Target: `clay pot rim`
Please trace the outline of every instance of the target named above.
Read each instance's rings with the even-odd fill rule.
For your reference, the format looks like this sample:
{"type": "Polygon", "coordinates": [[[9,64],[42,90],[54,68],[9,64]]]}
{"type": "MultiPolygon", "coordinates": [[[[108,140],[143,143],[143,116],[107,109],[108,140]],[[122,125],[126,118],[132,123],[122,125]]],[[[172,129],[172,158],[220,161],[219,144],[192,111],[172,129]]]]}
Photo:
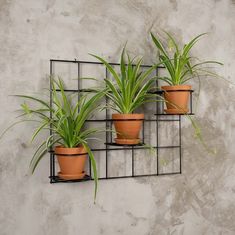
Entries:
{"type": "Polygon", "coordinates": [[[135,120],[137,119],[142,120],[144,119],[144,115],[143,113],[139,113],[127,114],[114,113],[113,115],[112,113],[112,119],[114,120],[119,119],[124,120],[126,119],[133,120],[131,119],[135,120]]]}
{"type": "Polygon", "coordinates": [[[64,155],[62,154],[67,155],[83,155],[87,154],[87,152],[83,146],[81,145],[80,145],[77,147],[70,148],[66,147],[65,147],[62,145],[57,145],[59,146],[55,146],[54,150],[55,154],[64,155]]]}
{"type": "Polygon", "coordinates": [[[190,85],[174,85],[170,86],[162,86],[161,89],[166,91],[173,90],[177,90],[175,91],[180,90],[191,90],[192,88],[192,86],[190,85]]]}
{"type": "Polygon", "coordinates": [[[115,138],[115,142],[118,144],[123,145],[136,145],[140,143],[140,138],[132,139],[124,139],[126,138],[123,139],[115,138]]]}

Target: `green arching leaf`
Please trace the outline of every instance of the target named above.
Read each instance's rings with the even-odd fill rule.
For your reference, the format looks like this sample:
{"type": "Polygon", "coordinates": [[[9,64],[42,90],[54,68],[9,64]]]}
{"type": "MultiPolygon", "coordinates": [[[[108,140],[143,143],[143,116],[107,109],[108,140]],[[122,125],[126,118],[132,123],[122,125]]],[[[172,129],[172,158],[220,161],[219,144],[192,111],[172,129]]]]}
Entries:
{"type": "Polygon", "coordinates": [[[34,153],[34,154],[30,162],[30,165],[29,165],[31,169],[33,165],[33,163],[35,160],[39,151],[41,151],[39,150],[43,151],[41,150],[43,146],[45,150],[46,148],[46,141],[43,141],[38,147],[34,153]]]}
{"type": "Polygon", "coordinates": [[[48,153],[48,149],[52,146],[59,141],[60,138],[57,139],[50,143],[51,144],[47,146],[45,141],[40,145],[36,152],[37,152],[33,157],[30,163],[30,165],[31,173],[33,174],[38,164],[44,155],[48,153]],[[46,147],[42,149],[42,150],[40,149],[44,146],[46,147]]]}
{"type": "Polygon", "coordinates": [[[223,63],[216,61],[204,61],[193,65],[192,68],[193,69],[196,67],[207,64],[214,64],[223,65],[223,63]]]}
{"type": "Polygon", "coordinates": [[[31,140],[31,142],[33,142],[35,138],[38,134],[39,133],[43,130],[42,129],[46,127],[47,125],[48,127],[48,122],[46,122],[44,123],[36,129],[36,130],[33,134],[31,140]]]}
{"type": "Polygon", "coordinates": [[[30,96],[24,95],[15,95],[13,96],[23,98],[35,101],[43,105],[49,109],[50,111],[50,106],[44,101],[40,99],[30,96]]]}
{"type": "Polygon", "coordinates": [[[124,82],[126,77],[126,69],[124,56],[125,52],[125,47],[124,47],[121,55],[121,59],[120,63],[121,73],[122,78],[121,81],[124,82]]]}
{"type": "Polygon", "coordinates": [[[40,153],[40,154],[36,156],[34,160],[36,161],[32,164],[31,169],[31,173],[33,174],[38,164],[45,154],[48,153],[48,149],[43,149],[40,153]]]}
{"type": "Polygon", "coordinates": [[[123,101],[122,100],[122,98],[117,88],[113,85],[111,81],[107,79],[104,79],[105,83],[106,81],[107,86],[110,90],[112,92],[112,96],[116,98],[114,99],[117,100],[119,102],[123,101]]]}
{"type": "Polygon", "coordinates": [[[30,122],[41,123],[39,121],[30,119],[23,119],[25,120],[21,120],[13,123],[9,126],[1,133],[0,138],[1,140],[5,134],[11,129],[15,126],[21,123],[26,122],[30,122]]]}
{"type": "Polygon", "coordinates": [[[107,94],[107,96],[113,103],[113,105],[112,106],[110,105],[108,106],[112,107],[115,105],[118,106],[113,110],[117,111],[117,109],[119,113],[125,113],[123,111],[124,107],[123,109],[124,106],[123,103],[117,102],[119,101],[115,99],[115,97],[109,94],[107,94]]]}
{"type": "Polygon", "coordinates": [[[94,156],[91,150],[86,142],[83,142],[82,144],[88,153],[89,157],[90,158],[93,171],[93,173],[95,185],[94,200],[94,204],[96,199],[97,194],[98,184],[98,177],[96,163],[94,156]]]}
{"type": "Polygon", "coordinates": [[[201,37],[207,34],[208,33],[203,33],[199,35],[194,38],[187,44],[185,46],[183,50],[183,53],[181,53],[185,56],[186,56],[194,45],[199,39],[201,37]]]}
{"type": "Polygon", "coordinates": [[[79,132],[80,132],[82,127],[83,127],[84,123],[91,113],[95,111],[97,107],[96,105],[99,100],[106,94],[102,92],[96,94],[85,103],[80,109],[80,114],[76,120],[76,131],[79,132]]]}
{"type": "Polygon", "coordinates": [[[170,85],[172,85],[172,80],[167,77],[158,77],[158,79],[163,81],[169,84],[170,85]]]}
{"type": "Polygon", "coordinates": [[[160,41],[161,40],[159,40],[154,36],[152,32],[150,33],[152,38],[152,39],[156,46],[160,51],[161,52],[166,56],[164,57],[168,57],[168,55],[165,49],[164,48],[164,47],[160,41]]]}
{"type": "Polygon", "coordinates": [[[98,56],[91,54],[90,55],[96,58],[102,62],[106,66],[108,70],[112,75],[120,87],[121,87],[121,81],[117,73],[116,72],[109,63],[102,58],[98,56]]]}
{"type": "MultiPolygon", "coordinates": [[[[141,75],[140,77],[137,77],[137,81],[134,82],[132,92],[132,100],[136,94],[140,88],[141,88],[143,83],[145,83],[145,80],[148,79],[153,70],[156,69],[157,65],[154,66],[150,68],[142,74],[141,75]]],[[[155,80],[156,77],[153,77],[148,80],[155,80]]]]}
{"type": "Polygon", "coordinates": [[[175,78],[175,69],[171,61],[171,60],[166,57],[162,55],[159,56],[160,60],[161,61],[162,61],[167,69],[167,70],[169,73],[173,81],[175,78]]]}

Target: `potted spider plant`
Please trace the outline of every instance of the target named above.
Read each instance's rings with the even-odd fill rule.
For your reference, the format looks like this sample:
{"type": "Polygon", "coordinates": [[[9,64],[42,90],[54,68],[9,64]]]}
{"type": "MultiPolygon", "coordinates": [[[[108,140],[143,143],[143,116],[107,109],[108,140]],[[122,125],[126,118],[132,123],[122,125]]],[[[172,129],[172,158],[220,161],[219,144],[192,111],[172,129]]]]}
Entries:
{"type": "Polygon", "coordinates": [[[164,97],[167,108],[165,112],[169,114],[184,114],[188,112],[188,107],[189,93],[192,88],[191,85],[187,84],[190,79],[196,78],[200,79],[200,76],[218,76],[217,74],[207,69],[207,65],[216,64],[223,65],[222,63],[215,61],[211,60],[207,61],[200,61],[196,58],[191,56],[190,52],[193,47],[206,33],[201,34],[192,39],[189,43],[185,44],[183,48],[180,48],[173,36],[166,32],[165,32],[168,38],[168,41],[170,45],[170,50],[167,50],[162,41],[152,33],[151,34],[152,39],[155,45],[159,51],[159,59],[165,67],[168,73],[168,76],[160,77],[158,78],[169,84],[161,87],[164,93],[164,97]]]}
{"type": "Polygon", "coordinates": [[[57,156],[60,168],[60,172],[57,173],[59,177],[66,180],[75,179],[81,179],[85,176],[84,168],[88,153],[91,162],[95,184],[95,198],[96,196],[98,179],[97,174],[96,162],[93,154],[88,144],[89,137],[101,130],[93,128],[88,129],[84,128],[85,121],[87,120],[98,107],[97,103],[105,94],[101,91],[96,93],[95,95],[88,99],[87,96],[81,96],[79,100],[74,104],[72,103],[72,94],[69,95],[65,93],[63,81],[59,78],[58,80],[51,78],[52,90],[52,104],[48,101],[33,96],[21,95],[15,95],[18,97],[22,98],[31,102],[30,106],[25,102],[21,105],[22,109],[21,108],[22,113],[19,117],[24,118],[10,126],[4,133],[11,127],[20,122],[34,122],[38,125],[32,136],[32,141],[44,130],[50,130],[50,134],[47,139],[42,142],[35,151],[30,163],[30,170],[33,175],[35,169],[42,158],[48,151],[54,148],[54,151],[57,156]],[[35,105],[35,107],[29,107],[35,105]]]}
{"type": "Polygon", "coordinates": [[[120,66],[120,73],[116,70],[104,59],[96,55],[92,55],[104,64],[111,75],[114,81],[106,77],[104,80],[107,88],[106,96],[112,101],[108,108],[111,108],[115,113],[112,114],[112,119],[114,123],[115,129],[118,137],[114,139],[116,143],[122,145],[134,145],[140,143],[139,133],[144,119],[144,113],[133,113],[136,109],[145,103],[148,102],[156,101],[156,94],[152,94],[149,92],[155,84],[156,77],[151,77],[150,75],[157,66],[152,66],[145,71],[141,70],[142,58],[136,59],[131,59],[129,55],[125,51],[125,46],[121,53],[120,66]],[[127,63],[125,57],[127,55],[127,63]]]}

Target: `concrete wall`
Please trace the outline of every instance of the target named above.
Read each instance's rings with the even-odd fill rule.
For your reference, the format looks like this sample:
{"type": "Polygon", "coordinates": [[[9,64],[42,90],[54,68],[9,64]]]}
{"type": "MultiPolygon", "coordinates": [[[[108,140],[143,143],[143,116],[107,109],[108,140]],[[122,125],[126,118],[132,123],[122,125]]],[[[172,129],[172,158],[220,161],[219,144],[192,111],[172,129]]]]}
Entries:
{"type": "MultiPolygon", "coordinates": [[[[7,137],[1,140],[0,175],[0,235],[55,235],[74,234],[95,235],[123,234],[128,235],[183,234],[187,235],[210,234],[235,235],[235,186],[234,145],[235,135],[233,131],[235,124],[234,112],[235,88],[224,80],[204,79],[197,114],[198,121],[203,128],[204,138],[209,146],[218,149],[215,156],[208,154],[193,136],[193,132],[187,120],[184,120],[183,133],[183,175],[104,181],[100,182],[97,203],[93,205],[93,182],[79,184],[62,184],[50,185],[48,181],[48,157],[44,158],[33,177],[27,175],[29,161],[37,144],[29,144],[30,134],[34,127],[24,124],[8,133],[7,137]]],[[[173,33],[183,43],[201,32],[211,32],[194,49],[194,55],[207,59],[216,59],[224,62],[225,66],[218,71],[227,79],[234,82],[235,36],[235,0],[201,0],[195,1],[177,0],[115,0],[66,1],[46,0],[30,1],[0,0],[0,75],[1,79],[0,86],[0,130],[4,129],[16,115],[13,111],[18,108],[20,101],[8,95],[13,94],[37,92],[48,86],[49,58],[90,60],[89,52],[107,57],[111,61],[118,61],[121,48],[128,39],[128,49],[135,55],[139,54],[144,56],[145,63],[153,63],[155,56],[148,32],[154,22],[153,32],[161,32],[161,28],[173,33]]]]}

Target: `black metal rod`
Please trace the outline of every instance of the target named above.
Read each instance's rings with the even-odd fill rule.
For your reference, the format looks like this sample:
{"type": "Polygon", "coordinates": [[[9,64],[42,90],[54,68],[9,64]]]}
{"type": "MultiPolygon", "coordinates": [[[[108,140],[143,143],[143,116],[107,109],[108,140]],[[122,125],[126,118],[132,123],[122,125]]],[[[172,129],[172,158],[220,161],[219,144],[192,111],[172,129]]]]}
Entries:
{"type": "Polygon", "coordinates": [[[170,114],[165,114],[164,112],[164,108],[165,102],[163,101],[161,101],[161,112],[163,112],[156,115],[168,115],[170,114]]]}
{"type": "MultiPolygon", "coordinates": [[[[51,81],[53,73],[53,68],[52,61],[50,61],[50,77],[49,81],[50,91],[50,119],[52,119],[52,110],[51,112],[52,104],[52,81],[51,81]]],[[[54,176],[53,173],[53,168],[54,160],[53,155],[54,154],[50,153],[50,177],[54,176]]],[[[50,124],[50,135],[52,135],[52,124],[50,124]]],[[[52,177],[50,180],[50,183],[52,183],[52,177]]],[[[49,149],[52,150],[52,148],[49,149]]]]}
{"type": "MultiPolygon", "coordinates": [[[[80,90],[78,89],[64,89],[64,92],[72,92],[77,93],[75,92],[80,92],[80,90]]],[[[56,89],[57,92],[61,92],[61,90],[60,89],[56,89]]]]}
{"type": "Polygon", "coordinates": [[[91,176],[85,175],[84,178],[80,179],[73,179],[69,180],[63,179],[57,176],[52,177],[48,177],[51,178],[53,184],[54,183],[69,183],[67,182],[71,183],[82,182],[93,180],[93,178],[89,177],[91,176]]]}
{"type": "MultiPolygon", "coordinates": [[[[108,177],[108,146],[106,146],[105,157],[106,161],[105,159],[106,163],[106,170],[105,175],[107,179],[108,177]]],[[[107,135],[109,135],[108,131],[109,127],[109,123],[107,121],[106,124],[106,142],[110,141],[109,140],[109,136],[107,135]]],[[[106,66],[105,69],[105,78],[108,79],[108,71],[106,66]]],[[[108,110],[107,107],[105,111],[106,119],[110,118],[108,116],[108,110]]],[[[105,98],[106,106],[108,106],[108,98],[106,95],[105,98]]]]}
{"type": "MultiPolygon", "coordinates": [[[[144,145],[140,146],[136,145],[136,146],[131,146],[125,147],[124,145],[120,145],[120,147],[118,148],[109,148],[108,150],[120,151],[123,150],[132,150],[132,147],[135,149],[149,149],[150,147],[144,145]]],[[[151,146],[151,148],[156,148],[154,149],[160,148],[158,149],[171,148],[180,148],[180,146],[178,145],[173,146],[173,145],[171,146],[151,146]]],[[[98,149],[91,149],[91,151],[105,151],[108,149],[106,148],[102,148],[98,149]]],[[[109,143],[108,145],[113,146],[111,145],[116,146],[118,145],[114,143],[109,143]]],[[[51,154],[57,155],[59,154],[55,154],[52,150],[51,154]]],[[[74,155],[67,155],[70,156],[76,156],[74,155]]],[[[85,154],[81,154],[79,155],[83,155],[85,154]]],[[[75,154],[78,155],[80,154],[75,154]]]]}
{"type": "Polygon", "coordinates": [[[179,122],[179,147],[180,145],[179,150],[179,156],[180,154],[179,158],[180,157],[179,161],[180,159],[180,175],[182,172],[182,153],[181,138],[181,116],[179,116],[180,121],[179,122]]]}
{"type": "Polygon", "coordinates": [[[83,153],[71,154],[62,154],[54,153],[54,155],[61,156],[75,157],[80,156],[87,155],[87,153],[83,153]]]}
{"type": "Polygon", "coordinates": [[[113,121],[111,122],[118,121],[142,121],[145,119],[136,119],[132,118],[134,119],[129,118],[131,119],[106,119],[103,121],[113,121]]]}
{"type": "MultiPolygon", "coordinates": [[[[78,102],[80,98],[80,96],[79,92],[80,88],[79,79],[80,81],[79,77],[80,79],[80,63],[78,63],[77,66],[77,72],[78,80],[77,78],[78,82],[77,80],[77,85],[78,91],[77,89],[78,98],[78,102]]],[[[79,113],[79,110],[78,111],[79,113]]]]}
{"type": "Polygon", "coordinates": [[[132,157],[132,175],[134,178],[135,172],[135,168],[134,155],[134,147],[132,147],[132,153],[131,151],[132,157]]]}
{"type": "MultiPolygon", "coordinates": [[[[159,173],[159,119],[157,114],[156,117],[156,147],[157,163],[157,176],[159,173]]],[[[159,104],[157,100],[156,105],[156,114],[160,113],[159,112],[159,104]]],[[[159,86],[158,79],[156,81],[156,87],[158,88],[159,86]]],[[[158,70],[156,67],[156,76],[158,77],[158,70]]]]}
{"type": "Polygon", "coordinates": [[[178,114],[173,114],[161,113],[157,113],[159,114],[155,114],[155,116],[172,116],[170,115],[175,116],[183,116],[187,114],[188,115],[194,115],[194,113],[178,114]]]}
{"type": "Polygon", "coordinates": [[[55,155],[53,155],[52,158],[53,159],[52,162],[53,162],[52,167],[52,175],[55,176],[55,155]]]}
{"type": "MultiPolygon", "coordinates": [[[[138,175],[131,176],[133,175],[117,176],[111,176],[108,178],[106,179],[113,179],[128,178],[143,177],[159,176],[170,175],[180,174],[180,172],[171,172],[169,173],[152,174],[148,174],[138,175]]],[[[99,179],[99,180],[103,180],[107,178],[102,177],[100,178],[99,179]]]]}
{"type": "MultiPolygon", "coordinates": [[[[175,175],[180,174],[180,172],[170,172],[168,173],[152,174],[135,175],[134,176],[130,175],[118,176],[111,176],[107,178],[105,177],[99,177],[99,180],[108,180],[121,179],[130,178],[147,177],[158,176],[175,175]]],[[[53,179],[54,179],[52,183],[66,183],[71,182],[69,183],[84,182],[94,180],[93,178],[89,178],[89,177],[82,179],[66,180],[61,179],[57,177],[53,177],[53,179]]]]}
{"type": "MultiPolygon", "coordinates": [[[[77,59],[73,60],[64,60],[56,59],[52,59],[49,61],[56,62],[71,63],[89,64],[94,64],[101,65],[104,63],[95,61],[93,62],[94,61],[89,61],[75,60],[77,59]]],[[[113,66],[117,66],[121,64],[119,63],[114,63],[110,62],[112,63],[109,62],[109,64],[113,66]]],[[[142,64],[141,67],[151,68],[153,66],[151,65],[146,65],[142,64]]],[[[158,68],[166,68],[163,66],[158,66],[158,68]]],[[[136,64],[133,64],[133,66],[136,66],[136,64]]]]}
{"type": "MultiPolygon", "coordinates": [[[[188,90],[178,89],[176,90],[169,90],[166,91],[164,90],[159,91],[163,93],[174,92],[190,92],[191,93],[195,91],[193,90],[188,90]]],[[[157,92],[159,92],[158,90],[157,92]]]]}
{"type": "MultiPolygon", "coordinates": [[[[112,144],[113,140],[113,129],[112,125],[113,127],[113,123],[111,120],[110,127],[110,141],[112,144]]],[[[115,127],[114,128],[115,130],[115,127]]]]}
{"type": "Polygon", "coordinates": [[[145,140],[145,130],[144,132],[145,128],[145,120],[143,120],[142,127],[142,141],[144,144],[145,140]]]}
{"type": "MultiPolygon", "coordinates": [[[[87,89],[83,88],[85,89],[64,89],[65,92],[92,92],[96,93],[99,91],[92,89],[87,89]]],[[[161,95],[165,92],[161,90],[156,90],[158,91],[150,91],[147,93],[152,94],[157,94],[161,95]]],[[[189,94],[191,94],[195,91],[193,90],[188,90],[186,91],[191,93],[189,94]]],[[[185,90],[174,90],[172,91],[168,91],[168,92],[183,91],[185,90]]],[[[60,89],[56,89],[57,92],[61,92],[61,90],[60,89]]]]}
{"type": "MultiPolygon", "coordinates": [[[[179,119],[142,119],[144,122],[156,122],[157,120],[160,121],[179,121],[179,119]]],[[[107,122],[105,121],[110,122],[111,122],[115,121],[111,119],[97,119],[95,120],[89,119],[85,121],[88,122],[107,122]]],[[[126,119],[121,119],[119,120],[115,120],[116,121],[135,121],[135,120],[135,119],[129,119],[125,120],[126,119]]],[[[136,120],[139,120],[141,119],[136,119],[136,120]]]]}
{"type": "MultiPolygon", "coordinates": [[[[90,92],[88,93],[92,92],[97,93],[98,91],[90,89],[64,89],[64,92],[74,92],[74,93],[78,92],[82,93],[83,92],[90,92]]],[[[60,89],[56,89],[57,92],[61,92],[61,90],[60,89]]]]}
{"type": "Polygon", "coordinates": [[[192,96],[192,92],[190,92],[190,113],[193,113],[193,109],[192,96]]]}

